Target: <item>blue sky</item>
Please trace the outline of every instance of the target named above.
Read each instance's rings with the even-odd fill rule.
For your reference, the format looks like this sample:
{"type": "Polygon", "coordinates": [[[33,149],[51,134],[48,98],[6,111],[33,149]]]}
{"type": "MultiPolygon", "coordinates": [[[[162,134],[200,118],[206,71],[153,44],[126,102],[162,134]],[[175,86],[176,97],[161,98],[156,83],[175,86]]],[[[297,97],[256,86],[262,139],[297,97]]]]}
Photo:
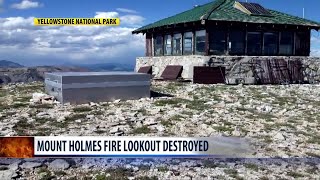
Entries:
{"type": "MultiPolygon", "coordinates": [[[[133,64],[136,56],[143,56],[144,52],[144,38],[141,36],[135,36],[131,35],[131,31],[138,27],[178,13],[190,9],[195,5],[199,5],[210,2],[212,0],[0,0],[0,59],[5,59],[15,61],[27,65],[49,64],[78,63],[105,63],[112,62],[129,63],[133,64]],[[113,28],[99,27],[40,27],[34,27],[32,24],[33,17],[111,17],[109,16],[119,17],[123,23],[118,27],[113,28]]],[[[248,2],[257,2],[267,8],[277,10],[302,17],[302,8],[305,8],[305,18],[320,22],[320,15],[319,10],[320,4],[320,0],[310,0],[306,1],[296,0],[248,0],[248,2]]],[[[314,31],[312,39],[312,54],[320,56],[320,38],[318,33],[314,31]]]]}

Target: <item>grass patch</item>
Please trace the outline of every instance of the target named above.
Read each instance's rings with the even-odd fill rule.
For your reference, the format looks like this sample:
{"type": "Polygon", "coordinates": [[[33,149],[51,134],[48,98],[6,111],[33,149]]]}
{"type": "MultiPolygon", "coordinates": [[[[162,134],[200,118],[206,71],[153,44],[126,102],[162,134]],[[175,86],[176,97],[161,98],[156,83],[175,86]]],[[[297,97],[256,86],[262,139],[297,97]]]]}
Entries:
{"type": "Polygon", "coordinates": [[[190,116],[193,116],[193,112],[189,111],[185,111],[185,110],[180,113],[182,114],[190,116]]]}
{"type": "Polygon", "coordinates": [[[29,108],[44,109],[50,109],[54,107],[54,105],[50,104],[32,104],[34,105],[29,105],[29,108]]]}
{"type": "Polygon", "coordinates": [[[51,170],[50,172],[47,168],[43,167],[39,169],[37,173],[40,175],[40,180],[51,180],[55,178],[56,177],[52,175],[51,170]]]}
{"type": "Polygon", "coordinates": [[[52,122],[56,120],[55,119],[48,117],[50,118],[44,117],[35,117],[36,123],[39,124],[44,124],[48,122],[52,122]]]}
{"type": "Polygon", "coordinates": [[[157,168],[159,172],[165,172],[169,171],[168,167],[164,166],[161,166],[157,168]]]}
{"type": "Polygon", "coordinates": [[[184,117],[180,115],[175,115],[171,117],[170,116],[169,121],[182,121],[180,120],[184,118],[184,117]]]}
{"type": "Polygon", "coordinates": [[[157,180],[160,179],[156,176],[148,177],[150,176],[141,176],[134,179],[137,180],[157,180]]]}
{"type": "Polygon", "coordinates": [[[143,127],[139,127],[133,130],[132,133],[133,134],[148,134],[152,131],[151,130],[148,126],[141,126],[143,127]]]}
{"type": "Polygon", "coordinates": [[[28,123],[26,118],[23,118],[19,120],[15,125],[14,127],[13,125],[13,130],[15,130],[17,134],[21,136],[26,135],[29,135],[27,134],[26,134],[26,130],[32,129],[34,127],[33,125],[28,123]]]}
{"type": "Polygon", "coordinates": [[[320,144],[320,136],[314,135],[310,137],[307,141],[307,143],[318,144],[320,144]]]}
{"type": "Polygon", "coordinates": [[[155,102],[154,103],[155,106],[162,106],[171,105],[175,107],[180,107],[179,105],[186,102],[186,100],[184,99],[179,98],[175,98],[173,99],[167,99],[159,100],[155,102]]]}
{"type": "Polygon", "coordinates": [[[58,176],[63,176],[67,175],[67,173],[63,171],[55,171],[54,174],[58,176]]]}
{"type": "Polygon", "coordinates": [[[212,128],[219,132],[231,132],[235,129],[225,126],[215,126],[212,128]]]}
{"type": "Polygon", "coordinates": [[[252,169],[254,171],[258,171],[259,169],[258,165],[250,163],[248,164],[246,164],[243,166],[249,169],[252,169]]]}
{"type": "Polygon", "coordinates": [[[17,97],[14,101],[24,102],[25,103],[31,101],[29,100],[33,98],[30,96],[19,96],[21,97],[17,97]]]}
{"type": "Polygon", "coordinates": [[[51,128],[41,127],[40,129],[39,126],[36,130],[37,132],[32,134],[32,136],[49,136],[51,134],[52,130],[51,128]]]}
{"type": "Polygon", "coordinates": [[[300,173],[296,172],[291,171],[287,172],[287,175],[292,177],[295,178],[300,178],[304,177],[304,175],[300,173]]]}
{"type": "Polygon", "coordinates": [[[175,124],[172,123],[168,120],[161,120],[161,122],[160,123],[164,126],[169,127],[175,124]]]}
{"type": "Polygon", "coordinates": [[[144,116],[148,115],[148,113],[146,109],[144,108],[142,108],[138,110],[137,109],[137,113],[140,113],[144,116]]]}
{"type": "Polygon", "coordinates": [[[132,170],[123,168],[119,168],[115,169],[110,169],[106,170],[106,173],[110,174],[110,176],[106,177],[106,180],[127,180],[129,176],[130,177],[133,176],[132,170]]]}
{"type": "Polygon", "coordinates": [[[217,164],[212,160],[206,160],[203,162],[203,166],[206,168],[214,168],[219,167],[218,164],[217,164]]]}
{"type": "Polygon", "coordinates": [[[65,119],[66,122],[73,122],[73,121],[86,118],[86,115],[84,114],[72,114],[74,115],[67,116],[65,119]]]}
{"type": "Polygon", "coordinates": [[[306,151],[306,155],[311,157],[320,158],[320,155],[318,154],[307,152],[306,151]]]}
{"type": "Polygon", "coordinates": [[[4,97],[7,96],[8,93],[7,90],[1,88],[0,91],[0,97],[4,97]]]}
{"type": "Polygon", "coordinates": [[[89,112],[93,109],[91,107],[85,106],[79,106],[81,107],[77,107],[73,108],[73,111],[77,113],[85,112],[89,112]]]}
{"type": "Polygon", "coordinates": [[[234,169],[224,169],[224,173],[229,175],[230,177],[237,178],[238,176],[238,171],[234,169]]]}
{"type": "Polygon", "coordinates": [[[15,103],[10,106],[10,108],[24,108],[28,106],[30,104],[26,103],[18,102],[19,103],[15,103]]]}
{"type": "Polygon", "coordinates": [[[186,108],[187,106],[187,108],[196,110],[201,111],[208,109],[210,109],[210,106],[205,104],[207,102],[202,100],[197,99],[196,100],[190,101],[188,101],[186,108]]]}

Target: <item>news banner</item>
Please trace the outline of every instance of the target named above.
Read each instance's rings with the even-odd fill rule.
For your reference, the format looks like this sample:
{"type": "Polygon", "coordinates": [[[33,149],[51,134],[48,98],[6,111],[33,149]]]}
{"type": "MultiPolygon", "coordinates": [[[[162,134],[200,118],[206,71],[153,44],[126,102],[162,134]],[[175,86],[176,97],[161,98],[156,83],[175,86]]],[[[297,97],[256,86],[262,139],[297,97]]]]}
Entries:
{"type": "Polygon", "coordinates": [[[146,157],[193,157],[226,156],[239,154],[238,150],[246,150],[246,147],[241,146],[244,144],[236,141],[230,141],[230,139],[210,138],[192,138],[170,137],[109,137],[79,136],[75,137],[67,136],[48,136],[44,137],[0,137],[0,157],[21,158],[46,157],[48,158],[55,157],[65,158],[80,157],[122,157],[126,158],[137,157],[141,158],[146,157]]]}

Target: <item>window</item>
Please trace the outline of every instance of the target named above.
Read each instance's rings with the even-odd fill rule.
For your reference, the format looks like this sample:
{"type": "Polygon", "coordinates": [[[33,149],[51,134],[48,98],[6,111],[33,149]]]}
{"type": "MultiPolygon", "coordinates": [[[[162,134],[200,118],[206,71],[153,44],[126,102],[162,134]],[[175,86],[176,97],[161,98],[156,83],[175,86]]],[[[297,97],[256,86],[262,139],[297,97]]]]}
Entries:
{"type": "Polygon", "coordinates": [[[181,47],[182,43],[182,35],[180,34],[174,34],[173,39],[173,55],[181,55],[182,49],[182,45],[181,47]]]}
{"type": "Polygon", "coordinates": [[[195,36],[195,53],[198,54],[205,54],[205,47],[206,35],[206,31],[204,30],[200,30],[202,31],[196,31],[195,36]]]}
{"type": "Polygon", "coordinates": [[[243,55],[245,50],[245,33],[242,31],[230,31],[229,38],[229,54],[234,55],[243,55]]]}
{"type": "Polygon", "coordinates": [[[163,55],[163,37],[161,36],[157,36],[154,40],[154,54],[155,56],[159,56],[163,55]]]}
{"type": "Polygon", "coordinates": [[[227,36],[225,31],[219,30],[215,30],[210,32],[210,38],[209,42],[210,42],[209,46],[210,50],[210,54],[218,55],[225,54],[226,54],[226,36],[227,36]]]}
{"type": "Polygon", "coordinates": [[[189,55],[193,54],[193,33],[191,32],[187,32],[185,33],[184,34],[183,50],[183,54],[185,55],[189,55]]]}
{"type": "Polygon", "coordinates": [[[172,44],[171,46],[172,42],[172,36],[170,35],[165,35],[165,48],[164,55],[171,55],[172,53],[172,44]]]}
{"type": "Polygon", "coordinates": [[[247,39],[247,54],[250,55],[261,55],[261,48],[262,40],[261,33],[259,32],[248,32],[247,39]]]}
{"type": "Polygon", "coordinates": [[[279,42],[278,38],[278,34],[276,33],[264,33],[264,53],[262,54],[267,55],[277,55],[278,53],[278,42],[279,42]]]}
{"type": "Polygon", "coordinates": [[[302,56],[308,56],[310,52],[309,44],[310,40],[310,38],[307,32],[298,32],[296,33],[295,50],[295,55],[302,56]]]}
{"type": "Polygon", "coordinates": [[[291,32],[281,32],[280,38],[280,42],[279,53],[281,55],[293,55],[293,33],[291,32]]]}

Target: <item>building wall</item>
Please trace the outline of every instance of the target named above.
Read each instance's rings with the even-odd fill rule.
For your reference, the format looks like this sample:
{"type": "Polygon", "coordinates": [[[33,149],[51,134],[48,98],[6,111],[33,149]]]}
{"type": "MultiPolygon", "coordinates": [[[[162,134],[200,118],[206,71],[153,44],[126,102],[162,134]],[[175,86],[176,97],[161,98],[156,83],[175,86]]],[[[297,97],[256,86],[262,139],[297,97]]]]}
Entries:
{"type": "Polygon", "coordinates": [[[156,77],[160,77],[163,71],[167,65],[179,65],[183,66],[182,77],[186,79],[193,80],[193,66],[203,66],[208,65],[209,60],[213,61],[216,66],[220,65],[226,67],[226,76],[228,84],[235,84],[237,79],[244,79],[246,84],[247,83],[249,84],[254,83],[253,73],[252,69],[249,64],[252,60],[257,59],[266,60],[274,58],[277,59],[283,59],[286,61],[301,60],[305,68],[304,72],[305,80],[315,82],[320,82],[320,57],[289,57],[281,56],[283,57],[257,56],[258,57],[252,56],[205,56],[193,55],[189,56],[172,56],[150,57],[138,57],[136,60],[136,66],[135,68],[137,72],[141,66],[153,66],[153,75],[156,77]]]}

